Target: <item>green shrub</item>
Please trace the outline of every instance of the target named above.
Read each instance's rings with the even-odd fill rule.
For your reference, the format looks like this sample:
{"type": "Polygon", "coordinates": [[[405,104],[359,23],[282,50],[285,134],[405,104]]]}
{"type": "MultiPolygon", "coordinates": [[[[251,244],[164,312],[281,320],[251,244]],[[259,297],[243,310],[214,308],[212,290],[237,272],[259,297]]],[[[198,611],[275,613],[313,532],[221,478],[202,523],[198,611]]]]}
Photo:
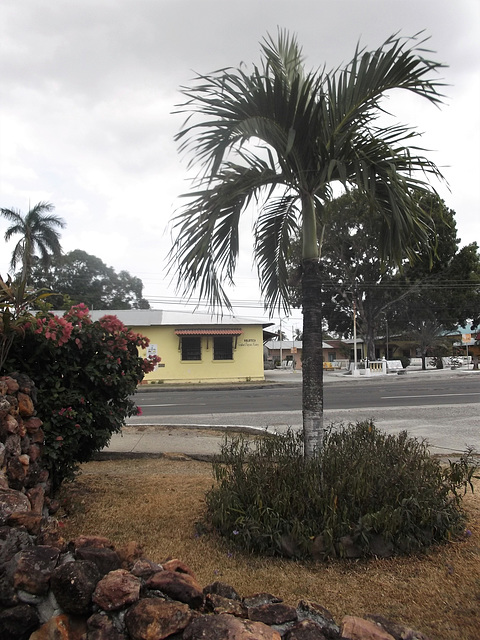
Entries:
{"type": "Polygon", "coordinates": [[[158,359],[144,359],[139,356],[138,349],[149,345],[146,338],[130,330],[114,316],[106,315],[98,321],[93,322],[85,305],[73,306],[62,318],[49,313],[40,313],[23,324],[23,333],[13,341],[4,367],[5,373],[17,371],[30,377],[35,383],[37,391],[35,406],[38,415],[44,423],[45,441],[42,461],[49,470],[54,489],[58,488],[63,480],[71,478],[80,463],[90,460],[94,453],[107,445],[113,433],[120,432],[126,417],[140,412],[132,398],[138,384],[158,359]]]}
{"type": "Polygon", "coordinates": [[[464,515],[461,509],[461,490],[466,488],[475,470],[467,458],[446,468],[430,455],[426,444],[408,436],[406,432],[395,435],[387,435],[377,429],[371,421],[327,431],[323,452],[314,460],[304,460],[302,436],[291,431],[283,435],[265,435],[255,440],[253,444],[242,437],[227,438],[213,467],[216,484],[207,495],[206,523],[242,549],[263,554],[321,558],[350,555],[377,555],[380,542],[383,554],[416,552],[461,533],[464,528],[464,515]]]}

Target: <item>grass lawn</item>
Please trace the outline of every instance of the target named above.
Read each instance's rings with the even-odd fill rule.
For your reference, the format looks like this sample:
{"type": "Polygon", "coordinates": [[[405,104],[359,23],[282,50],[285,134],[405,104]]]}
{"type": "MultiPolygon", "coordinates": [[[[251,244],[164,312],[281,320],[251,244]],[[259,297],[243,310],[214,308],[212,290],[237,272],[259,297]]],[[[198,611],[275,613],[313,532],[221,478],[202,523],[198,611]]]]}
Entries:
{"type": "Polygon", "coordinates": [[[344,615],[378,614],[418,629],[435,640],[473,640],[480,637],[480,482],[476,481],[474,494],[466,494],[464,505],[469,517],[468,526],[471,535],[435,549],[424,556],[363,561],[337,561],[326,563],[310,563],[245,555],[230,548],[222,541],[210,536],[196,534],[195,523],[202,518],[205,493],[213,483],[210,463],[190,460],[183,456],[89,462],[82,466],[81,474],[74,483],[66,484],[63,492],[66,508],[61,519],[64,537],[69,540],[81,534],[106,535],[117,547],[134,539],[143,545],[146,557],[160,563],[168,557],[179,558],[191,567],[203,587],[217,579],[230,584],[243,596],[266,590],[295,606],[300,599],[310,599],[329,609],[339,623],[344,615]]]}

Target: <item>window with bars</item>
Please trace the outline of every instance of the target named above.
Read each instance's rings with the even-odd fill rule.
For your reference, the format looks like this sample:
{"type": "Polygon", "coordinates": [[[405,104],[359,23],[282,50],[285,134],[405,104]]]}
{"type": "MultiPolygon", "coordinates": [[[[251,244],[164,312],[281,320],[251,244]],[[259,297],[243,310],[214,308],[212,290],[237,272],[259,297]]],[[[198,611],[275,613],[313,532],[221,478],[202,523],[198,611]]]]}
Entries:
{"type": "Polygon", "coordinates": [[[182,337],[181,344],[181,357],[183,361],[201,360],[201,337],[193,336],[195,337],[182,337]]]}
{"type": "Polygon", "coordinates": [[[214,360],[233,360],[233,342],[231,336],[218,336],[214,338],[214,360]]]}

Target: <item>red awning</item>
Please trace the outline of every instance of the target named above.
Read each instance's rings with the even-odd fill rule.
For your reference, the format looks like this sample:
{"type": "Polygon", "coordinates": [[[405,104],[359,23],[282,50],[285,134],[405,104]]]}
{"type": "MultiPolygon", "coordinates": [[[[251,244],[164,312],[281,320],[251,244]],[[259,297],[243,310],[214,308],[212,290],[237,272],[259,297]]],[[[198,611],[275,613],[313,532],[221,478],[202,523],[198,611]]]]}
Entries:
{"type": "Polygon", "coordinates": [[[227,329],[214,329],[210,328],[206,329],[197,329],[189,329],[175,330],[175,334],[179,336],[237,336],[242,334],[244,332],[240,329],[235,328],[227,329]]]}

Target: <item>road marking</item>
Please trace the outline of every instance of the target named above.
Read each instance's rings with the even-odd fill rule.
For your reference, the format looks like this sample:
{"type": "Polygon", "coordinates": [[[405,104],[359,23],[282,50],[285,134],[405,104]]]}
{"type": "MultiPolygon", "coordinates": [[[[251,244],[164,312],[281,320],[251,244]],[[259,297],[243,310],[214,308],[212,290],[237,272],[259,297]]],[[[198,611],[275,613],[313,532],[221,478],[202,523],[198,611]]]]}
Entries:
{"type": "Polygon", "coordinates": [[[438,397],[467,396],[476,395],[480,395],[480,392],[471,392],[467,393],[434,394],[414,395],[409,395],[387,396],[381,396],[381,399],[397,399],[401,398],[405,399],[412,398],[419,398],[438,397]]]}
{"type": "Polygon", "coordinates": [[[157,404],[149,404],[141,403],[141,407],[160,407],[181,406],[205,406],[206,403],[179,403],[157,404]]]}

